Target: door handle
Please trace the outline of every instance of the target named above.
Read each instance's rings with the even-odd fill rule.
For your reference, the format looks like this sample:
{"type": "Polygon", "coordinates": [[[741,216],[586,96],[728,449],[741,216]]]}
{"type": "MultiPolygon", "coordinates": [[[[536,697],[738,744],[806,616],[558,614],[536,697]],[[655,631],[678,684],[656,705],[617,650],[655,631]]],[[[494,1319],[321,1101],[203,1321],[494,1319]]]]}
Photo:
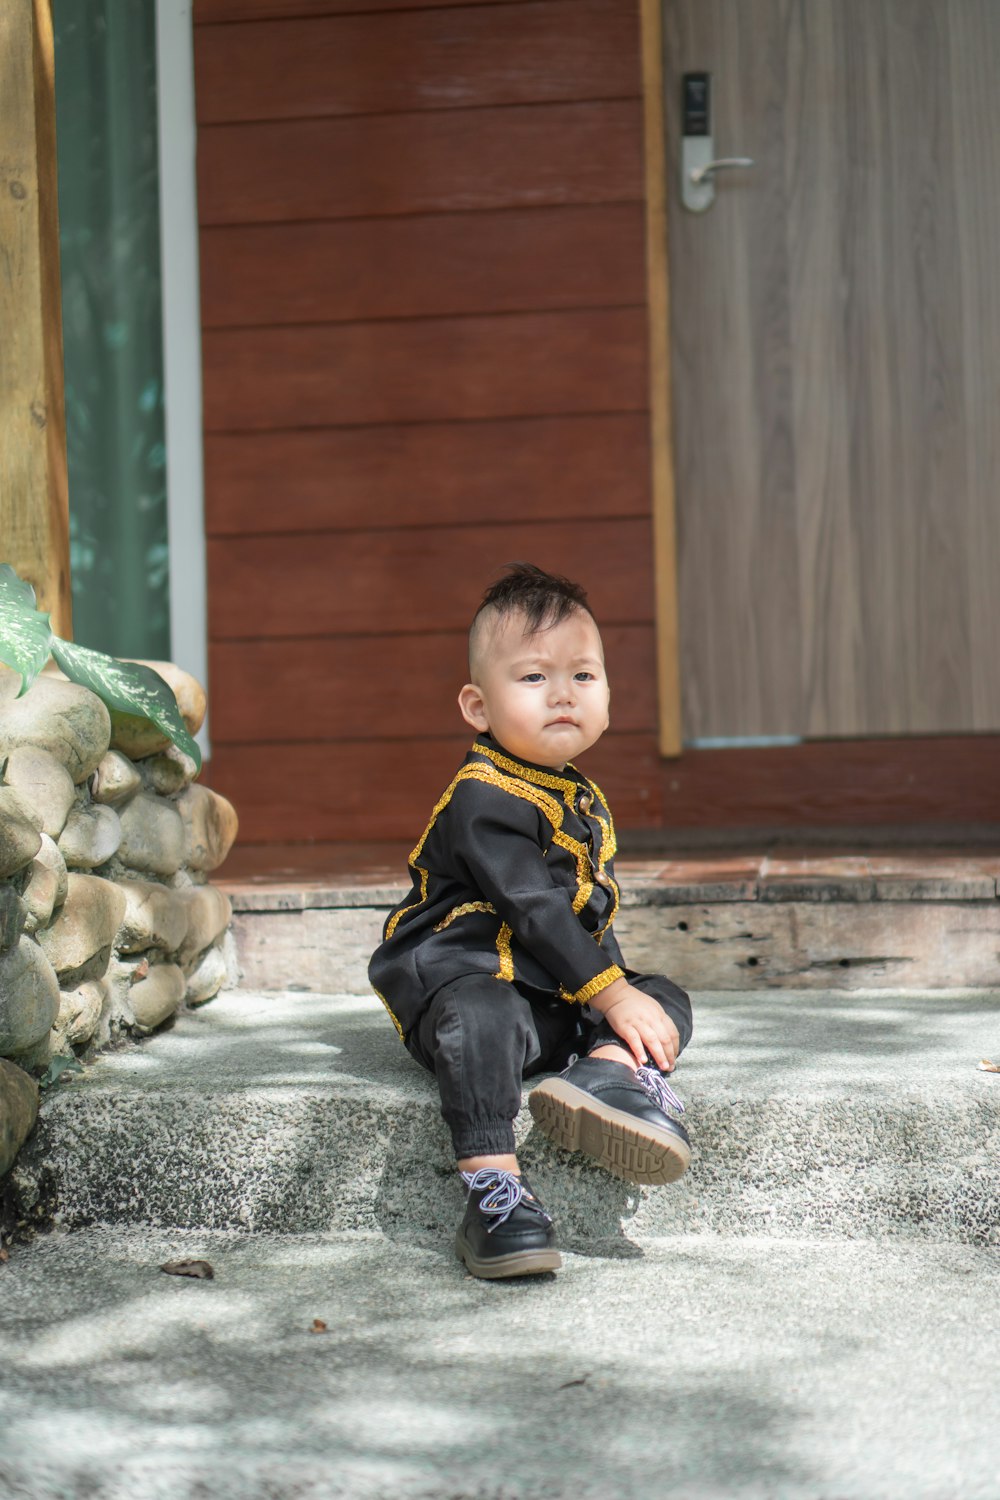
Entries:
{"type": "Polygon", "coordinates": [[[715,157],[713,150],[713,142],[711,136],[685,136],[683,140],[681,165],[682,171],[681,194],[684,207],[693,213],[701,213],[710,208],[715,198],[715,175],[718,171],[751,167],[755,164],[750,157],[715,157]]]}
{"type": "Polygon", "coordinates": [[[689,174],[691,182],[696,185],[700,184],[718,170],[733,168],[748,168],[754,165],[753,159],[746,157],[734,157],[717,159],[690,170],[689,174]]]}

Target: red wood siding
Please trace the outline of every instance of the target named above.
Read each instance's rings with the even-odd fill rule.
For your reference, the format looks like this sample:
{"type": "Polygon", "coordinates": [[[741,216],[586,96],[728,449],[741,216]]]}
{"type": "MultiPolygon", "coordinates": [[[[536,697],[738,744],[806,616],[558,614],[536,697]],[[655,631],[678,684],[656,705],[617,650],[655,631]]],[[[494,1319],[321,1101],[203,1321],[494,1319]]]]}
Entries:
{"type": "Polygon", "coordinates": [[[640,826],[658,821],[649,461],[638,7],[633,0],[528,0],[483,4],[203,0],[195,7],[214,783],[237,803],[247,841],[411,837],[468,737],[454,702],[465,673],[465,628],[484,587],[508,561],[525,557],[584,580],[602,620],[618,698],[613,740],[622,750],[619,815],[640,826]],[[275,743],[286,771],[273,775],[275,743]],[[404,744],[411,767],[398,776],[404,744]]]}

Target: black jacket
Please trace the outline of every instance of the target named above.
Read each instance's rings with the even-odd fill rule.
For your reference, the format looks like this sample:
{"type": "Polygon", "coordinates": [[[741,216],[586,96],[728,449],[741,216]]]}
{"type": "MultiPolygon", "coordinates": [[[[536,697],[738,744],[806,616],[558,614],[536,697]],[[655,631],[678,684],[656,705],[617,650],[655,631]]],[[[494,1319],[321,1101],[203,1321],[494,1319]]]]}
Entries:
{"type": "Polygon", "coordinates": [[[409,859],[413,890],[386,920],[382,942],[370,960],[369,978],[403,1037],[414,1027],[439,987],[466,974],[489,973],[584,1004],[624,973],[624,962],[611,928],[620,901],[613,871],[615,839],[612,817],[600,789],[569,764],[561,774],[510,758],[489,735],[481,735],[436,806],[428,826],[409,859]]]}

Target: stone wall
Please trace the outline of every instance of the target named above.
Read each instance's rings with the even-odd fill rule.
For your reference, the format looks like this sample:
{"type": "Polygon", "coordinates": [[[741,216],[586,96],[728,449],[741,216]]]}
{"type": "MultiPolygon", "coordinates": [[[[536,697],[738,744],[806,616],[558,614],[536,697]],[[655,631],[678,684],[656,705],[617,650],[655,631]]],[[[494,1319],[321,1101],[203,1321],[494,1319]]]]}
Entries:
{"type": "MultiPolygon", "coordinates": [[[[228,801],[195,782],[196,765],[148,722],[113,713],[93,694],[48,668],[21,699],[19,675],[0,664],[0,1179],[8,1172],[38,1113],[38,1077],[58,1071],[60,1058],[85,1062],[119,1039],[148,1034],[182,1007],[208,1001],[224,986],[232,966],[229,900],[207,878],[226,856],[237,833],[237,816],[228,801]]],[[[167,663],[150,663],[169,681],[188,729],[194,734],[205,716],[205,693],[193,678],[167,663]]]]}

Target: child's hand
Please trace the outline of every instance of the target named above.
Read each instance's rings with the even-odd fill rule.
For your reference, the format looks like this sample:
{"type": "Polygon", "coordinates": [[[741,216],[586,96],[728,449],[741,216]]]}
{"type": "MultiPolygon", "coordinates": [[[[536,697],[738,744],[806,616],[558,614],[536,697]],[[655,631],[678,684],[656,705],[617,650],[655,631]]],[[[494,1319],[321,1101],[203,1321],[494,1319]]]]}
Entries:
{"type": "Polygon", "coordinates": [[[640,1065],[645,1065],[650,1057],[663,1072],[673,1071],[680,1046],[679,1031],[656,1001],[623,979],[617,979],[590,1002],[602,1013],[632,1052],[640,1065]]]}

